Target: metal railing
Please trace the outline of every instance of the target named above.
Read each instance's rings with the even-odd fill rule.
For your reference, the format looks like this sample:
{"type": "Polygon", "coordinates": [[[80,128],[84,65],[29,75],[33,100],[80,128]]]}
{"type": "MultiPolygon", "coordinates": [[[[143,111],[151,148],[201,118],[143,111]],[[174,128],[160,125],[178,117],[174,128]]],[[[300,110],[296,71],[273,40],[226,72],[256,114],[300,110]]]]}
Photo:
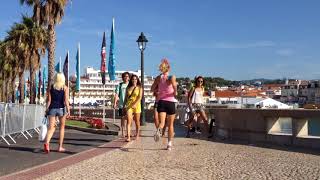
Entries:
{"type": "Polygon", "coordinates": [[[32,137],[30,131],[33,130],[38,133],[39,133],[38,127],[42,126],[43,119],[45,115],[45,107],[41,105],[31,104],[20,104],[4,103],[0,103],[0,141],[1,139],[9,145],[8,137],[13,143],[17,142],[13,139],[17,136],[12,135],[23,135],[26,139],[30,139],[27,137],[32,137]]]}

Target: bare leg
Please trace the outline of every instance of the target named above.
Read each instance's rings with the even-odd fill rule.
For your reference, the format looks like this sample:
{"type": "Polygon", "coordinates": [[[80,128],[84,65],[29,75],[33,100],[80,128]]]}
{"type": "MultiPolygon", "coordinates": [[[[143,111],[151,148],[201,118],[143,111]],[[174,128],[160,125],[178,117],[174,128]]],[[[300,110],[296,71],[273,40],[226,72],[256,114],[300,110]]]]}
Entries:
{"type": "Polygon", "coordinates": [[[140,135],[140,113],[135,113],[134,118],[135,123],[136,127],[136,139],[139,139],[140,135]]]}
{"type": "Polygon", "coordinates": [[[59,143],[59,147],[58,151],[65,151],[64,147],[63,149],[63,145],[65,130],[65,124],[66,116],[61,116],[63,117],[59,117],[60,123],[60,130],[59,143]]]}
{"type": "Polygon", "coordinates": [[[168,123],[169,121],[168,126],[168,141],[167,150],[171,150],[172,148],[172,143],[174,135],[174,126],[175,114],[171,115],[168,115],[168,123]]]}
{"type": "Polygon", "coordinates": [[[155,127],[158,128],[159,126],[159,117],[157,109],[154,109],[154,119],[155,127]]]}
{"type": "Polygon", "coordinates": [[[169,142],[173,140],[174,134],[174,126],[175,114],[173,115],[168,115],[168,140],[169,142]]]}
{"type": "Polygon", "coordinates": [[[133,113],[132,115],[131,111],[127,111],[127,121],[128,119],[127,126],[127,140],[125,140],[129,142],[131,139],[130,140],[131,135],[130,137],[131,133],[131,125],[133,118],[133,113]]]}
{"type": "Polygon", "coordinates": [[[125,125],[126,117],[127,116],[123,116],[122,118],[121,116],[121,133],[122,137],[124,137],[124,133],[126,128],[125,129],[126,123],[125,125]]]}
{"type": "Polygon", "coordinates": [[[45,143],[48,144],[49,144],[55,130],[55,125],[56,117],[54,116],[49,116],[49,128],[47,132],[45,143]]]}
{"type": "Polygon", "coordinates": [[[204,127],[205,135],[208,135],[209,131],[209,129],[208,120],[206,115],[204,111],[202,109],[200,112],[200,119],[202,119],[204,123],[204,127]]]}
{"type": "Polygon", "coordinates": [[[190,129],[193,123],[193,122],[196,118],[195,119],[196,114],[193,112],[192,112],[189,117],[189,118],[186,123],[187,127],[190,129]]]}
{"type": "Polygon", "coordinates": [[[160,112],[159,114],[158,112],[159,115],[160,124],[159,122],[159,128],[162,128],[160,129],[164,128],[166,116],[166,112],[160,112]]]}
{"type": "Polygon", "coordinates": [[[165,135],[166,128],[170,125],[167,124],[169,124],[168,120],[168,116],[165,121],[165,125],[163,129],[162,130],[162,137],[166,136],[165,135]]]}

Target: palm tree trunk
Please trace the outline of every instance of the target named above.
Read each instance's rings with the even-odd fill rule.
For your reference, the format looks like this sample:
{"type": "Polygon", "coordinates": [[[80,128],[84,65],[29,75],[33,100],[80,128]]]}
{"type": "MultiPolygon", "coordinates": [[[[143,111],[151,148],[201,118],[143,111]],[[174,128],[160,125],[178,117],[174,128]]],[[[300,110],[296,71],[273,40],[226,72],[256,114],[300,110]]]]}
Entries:
{"type": "Polygon", "coordinates": [[[5,96],[6,98],[5,93],[5,86],[6,88],[5,83],[6,85],[5,81],[6,83],[6,78],[4,74],[4,71],[2,74],[2,79],[3,77],[2,82],[2,91],[1,102],[6,102],[5,96]]]}
{"type": "MultiPolygon", "coordinates": [[[[29,66],[30,76],[29,89],[30,93],[29,92],[30,96],[29,98],[30,100],[29,104],[35,104],[35,90],[34,86],[35,74],[35,70],[33,60],[33,56],[31,55],[29,60],[30,64],[29,66]]],[[[31,52],[34,52],[33,48],[31,52]]]]}
{"type": "Polygon", "coordinates": [[[34,84],[35,80],[35,70],[32,68],[30,71],[30,104],[35,104],[35,82],[34,84]]]}
{"type": "Polygon", "coordinates": [[[52,22],[50,22],[50,25],[48,27],[49,34],[48,51],[48,87],[51,87],[52,83],[53,85],[54,69],[55,49],[56,39],[55,34],[54,23],[52,22]]]}
{"type": "Polygon", "coordinates": [[[16,94],[15,85],[15,81],[16,77],[14,75],[11,80],[11,91],[12,95],[11,93],[11,99],[12,103],[15,103],[16,99],[16,94]]]}
{"type": "Polygon", "coordinates": [[[24,75],[23,77],[24,73],[23,70],[20,70],[19,73],[19,88],[18,86],[20,94],[19,101],[19,103],[24,103],[24,95],[25,97],[24,90],[24,86],[25,82],[24,79],[24,75]]]}
{"type": "Polygon", "coordinates": [[[5,85],[6,83],[5,92],[5,102],[9,103],[10,91],[10,77],[7,77],[5,83],[6,81],[5,85]]]}

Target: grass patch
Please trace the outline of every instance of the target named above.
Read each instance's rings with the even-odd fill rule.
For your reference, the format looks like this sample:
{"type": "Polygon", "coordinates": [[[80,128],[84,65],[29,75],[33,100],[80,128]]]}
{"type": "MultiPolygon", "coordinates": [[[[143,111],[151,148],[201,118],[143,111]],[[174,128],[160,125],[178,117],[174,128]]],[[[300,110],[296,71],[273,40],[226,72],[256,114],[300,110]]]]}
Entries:
{"type": "Polygon", "coordinates": [[[89,128],[91,126],[87,123],[82,121],[68,120],[66,121],[66,125],[71,126],[73,126],[85,128],[89,128]]]}

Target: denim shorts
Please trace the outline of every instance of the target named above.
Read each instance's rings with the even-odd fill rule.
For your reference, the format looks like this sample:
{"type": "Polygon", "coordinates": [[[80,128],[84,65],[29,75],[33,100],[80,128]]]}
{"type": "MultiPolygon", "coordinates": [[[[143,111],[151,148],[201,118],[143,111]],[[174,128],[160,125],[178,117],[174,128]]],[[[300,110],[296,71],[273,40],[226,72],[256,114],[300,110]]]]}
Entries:
{"type": "Polygon", "coordinates": [[[49,110],[47,115],[50,116],[63,116],[67,114],[66,109],[64,108],[53,108],[49,110]]]}

